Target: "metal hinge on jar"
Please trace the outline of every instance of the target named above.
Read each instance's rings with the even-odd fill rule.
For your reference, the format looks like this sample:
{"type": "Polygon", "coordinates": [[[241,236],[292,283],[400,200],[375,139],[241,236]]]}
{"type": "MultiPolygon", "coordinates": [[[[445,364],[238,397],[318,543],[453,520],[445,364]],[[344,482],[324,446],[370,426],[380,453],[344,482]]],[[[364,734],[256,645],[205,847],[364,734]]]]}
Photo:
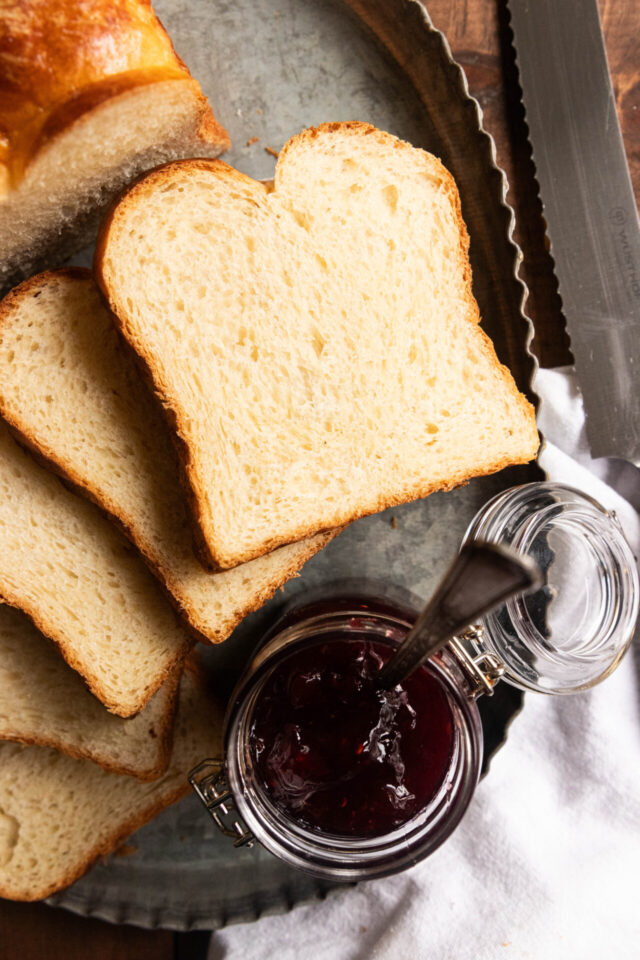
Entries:
{"type": "Polygon", "coordinates": [[[208,811],[215,824],[224,835],[233,839],[236,847],[244,846],[251,847],[255,839],[253,834],[235,813],[236,806],[226,778],[223,765],[217,760],[205,759],[190,771],[188,779],[194,791],[208,811]]]}
{"type": "Polygon", "coordinates": [[[482,694],[492,695],[494,686],[503,675],[505,671],[504,664],[493,654],[487,651],[484,641],[484,631],[481,625],[473,625],[451,639],[447,645],[462,667],[472,686],[472,696],[476,697],[482,694]]]}

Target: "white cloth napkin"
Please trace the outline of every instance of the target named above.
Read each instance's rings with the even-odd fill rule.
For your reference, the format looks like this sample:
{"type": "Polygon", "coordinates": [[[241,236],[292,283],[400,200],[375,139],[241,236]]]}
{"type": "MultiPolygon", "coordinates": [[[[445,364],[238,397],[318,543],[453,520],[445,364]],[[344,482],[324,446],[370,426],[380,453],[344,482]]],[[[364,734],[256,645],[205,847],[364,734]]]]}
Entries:
{"type": "MultiPolygon", "coordinates": [[[[526,694],[524,710],[513,725],[506,745],[494,758],[490,774],[481,784],[459,829],[434,855],[402,875],[360,885],[292,913],[222,930],[213,935],[208,960],[441,960],[556,960],[636,960],[640,955],[640,726],[638,687],[640,660],[637,650],[629,654],[612,677],[589,693],[563,698],[526,694]]],[[[584,433],[584,413],[572,370],[541,370],[534,386],[542,399],[539,422],[548,443],[540,462],[551,477],[586,491],[616,512],[635,551],[640,553],[640,517],[610,484],[622,485],[630,501],[640,501],[640,475],[632,466],[590,461],[584,433]]]]}

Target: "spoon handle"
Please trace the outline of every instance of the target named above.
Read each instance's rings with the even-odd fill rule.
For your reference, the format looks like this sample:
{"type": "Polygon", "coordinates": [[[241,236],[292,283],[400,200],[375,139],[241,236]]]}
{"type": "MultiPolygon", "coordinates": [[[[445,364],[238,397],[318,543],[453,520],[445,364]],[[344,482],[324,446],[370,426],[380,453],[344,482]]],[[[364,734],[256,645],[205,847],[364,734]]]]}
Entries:
{"type": "Polygon", "coordinates": [[[542,585],[542,576],[537,566],[531,559],[499,545],[480,541],[471,541],[465,544],[432,597],[401,645],[378,674],[378,686],[389,690],[400,683],[455,635],[492,609],[516,594],[526,592],[542,585]]]}

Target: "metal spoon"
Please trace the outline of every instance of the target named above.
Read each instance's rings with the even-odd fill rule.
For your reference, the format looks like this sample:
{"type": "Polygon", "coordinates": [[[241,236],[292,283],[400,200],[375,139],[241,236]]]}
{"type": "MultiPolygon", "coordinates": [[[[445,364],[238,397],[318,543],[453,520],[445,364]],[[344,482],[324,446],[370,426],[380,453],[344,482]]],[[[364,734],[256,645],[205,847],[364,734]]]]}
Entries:
{"type": "Polygon", "coordinates": [[[453,636],[514,595],[538,588],[543,584],[542,574],[533,560],[506,547],[480,541],[471,541],[465,544],[429,602],[399,648],[377,675],[377,687],[390,689],[399,684],[418,667],[446,644],[453,636]]]}

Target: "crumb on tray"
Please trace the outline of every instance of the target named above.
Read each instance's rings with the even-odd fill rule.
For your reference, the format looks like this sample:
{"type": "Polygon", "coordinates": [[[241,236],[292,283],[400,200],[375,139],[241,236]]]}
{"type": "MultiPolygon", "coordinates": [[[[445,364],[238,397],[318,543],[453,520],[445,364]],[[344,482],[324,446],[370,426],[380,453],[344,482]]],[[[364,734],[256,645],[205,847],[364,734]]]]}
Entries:
{"type": "Polygon", "coordinates": [[[138,851],[138,845],[130,843],[126,843],[121,846],[115,850],[113,855],[119,857],[123,857],[130,856],[134,854],[138,851]]]}

